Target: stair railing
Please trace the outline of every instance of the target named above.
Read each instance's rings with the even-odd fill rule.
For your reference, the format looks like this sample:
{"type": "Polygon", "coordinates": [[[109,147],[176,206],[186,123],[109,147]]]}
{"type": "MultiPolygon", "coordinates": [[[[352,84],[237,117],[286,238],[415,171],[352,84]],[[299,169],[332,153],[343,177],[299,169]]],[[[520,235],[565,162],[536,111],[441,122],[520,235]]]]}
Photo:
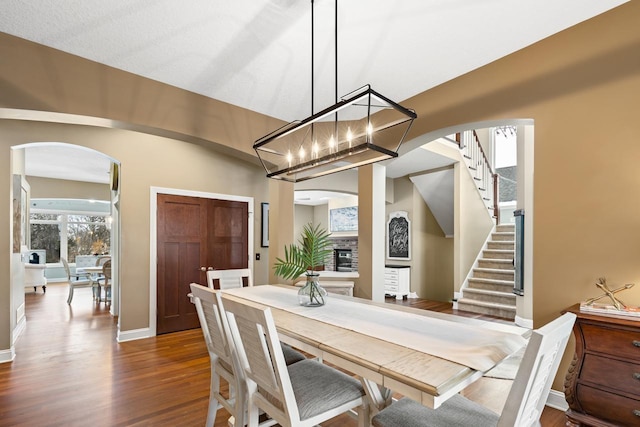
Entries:
{"type": "Polygon", "coordinates": [[[493,212],[493,216],[496,220],[496,224],[499,224],[499,175],[494,172],[481,145],[477,134],[475,130],[469,130],[461,133],[457,133],[455,139],[459,146],[463,156],[466,159],[468,167],[476,184],[481,196],[489,210],[493,212]]]}

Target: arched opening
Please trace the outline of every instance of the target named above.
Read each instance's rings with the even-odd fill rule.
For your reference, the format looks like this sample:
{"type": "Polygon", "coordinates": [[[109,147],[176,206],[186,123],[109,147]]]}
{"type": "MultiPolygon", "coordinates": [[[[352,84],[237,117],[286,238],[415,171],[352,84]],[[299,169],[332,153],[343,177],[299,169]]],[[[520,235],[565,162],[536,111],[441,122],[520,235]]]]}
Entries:
{"type": "MultiPolygon", "coordinates": [[[[94,303],[102,305],[101,311],[108,310],[114,317],[119,315],[119,215],[119,182],[120,162],[98,151],[82,146],[58,142],[35,142],[11,147],[12,156],[14,207],[14,239],[13,252],[19,266],[24,266],[25,273],[14,275],[14,282],[11,288],[11,297],[17,309],[16,323],[18,332],[25,326],[25,292],[45,293],[47,287],[67,284],[68,278],[63,261],[67,261],[71,273],[78,275],[84,266],[95,267],[98,259],[111,259],[112,278],[110,282],[110,291],[107,296],[105,287],[92,286],[89,291],[102,290],[101,296],[95,296],[94,303]],[[30,271],[35,269],[33,264],[39,264],[38,275],[34,278],[30,271]]],[[[99,277],[96,272],[92,277],[96,285],[99,277]]],[[[72,315],[74,300],[69,306],[69,315],[72,315]]]]}

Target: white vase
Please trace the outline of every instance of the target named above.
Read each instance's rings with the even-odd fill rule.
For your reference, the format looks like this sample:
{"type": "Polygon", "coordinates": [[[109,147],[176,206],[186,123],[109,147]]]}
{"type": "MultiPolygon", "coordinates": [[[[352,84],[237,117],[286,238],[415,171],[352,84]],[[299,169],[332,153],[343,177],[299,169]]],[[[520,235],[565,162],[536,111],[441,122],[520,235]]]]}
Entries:
{"type": "Polygon", "coordinates": [[[321,306],[326,303],[327,291],[319,285],[319,273],[312,273],[306,275],[306,283],[298,290],[298,300],[300,305],[310,307],[321,306]]]}

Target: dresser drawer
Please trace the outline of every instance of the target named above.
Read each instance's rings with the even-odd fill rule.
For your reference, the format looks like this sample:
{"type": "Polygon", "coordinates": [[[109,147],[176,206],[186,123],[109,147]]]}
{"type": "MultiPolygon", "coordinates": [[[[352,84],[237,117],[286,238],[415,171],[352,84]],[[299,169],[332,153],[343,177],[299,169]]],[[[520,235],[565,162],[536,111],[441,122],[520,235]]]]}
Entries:
{"type": "Polygon", "coordinates": [[[577,396],[586,414],[596,416],[600,419],[615,423],[624,426],[636,426],[640,425],[640,401],[624,397],[616,394],[608,393],[598,389],[586,386],[577,386],[577,396]]]}
{"type": "Polygon", "coordinates": [[[583,323],[581,327],[584,337],[585,345],[587,350],[595,351],[607,354],[613,354],[621,358],[624,358],[640,362],[640,332],[620,329],[615,329],[594,325],[587,323],[583,323]]]}
{"type": "Polygon", "coordinates": [[[396,280],[385,280],[385,286],[396,286],[398,285],[398,281],[396,280]]]}
{"type": "Polygon", "coordinates": [[[399,274],[398,274],[397,270],[391,270],[387,269],[385,272],[385,281],[386,279],[393,280],[397,280],[399,274]]]}
{"type": "Polygon", "coordinates": [[[608,388],[632,394],[637,394],[640,390],[640,364],[630,363],[598,356],[591,354],[587,354],[584,361],[582,371],[580,376],[581,380],[601,385],[608,388]]]}
{"type": "Polygon", "coordinates": [[[394,291],[392,292],[398,291],[398,286],[396,285],[387,285],[385,284],[384,288],[386,292],[390,291],[394,291]]]}

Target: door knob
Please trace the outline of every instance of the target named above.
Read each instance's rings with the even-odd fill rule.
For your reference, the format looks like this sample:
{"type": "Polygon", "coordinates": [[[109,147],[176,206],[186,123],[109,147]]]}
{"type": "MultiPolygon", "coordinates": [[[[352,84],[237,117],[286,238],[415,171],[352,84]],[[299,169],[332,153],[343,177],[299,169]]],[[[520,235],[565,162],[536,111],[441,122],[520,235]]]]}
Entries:
{"type": "Polygon", "coordinates": [[[202,266],[198,268],[198,270],[203,271],[203,272],[207,270],[207,268],[203,266],[202,266]]]}

